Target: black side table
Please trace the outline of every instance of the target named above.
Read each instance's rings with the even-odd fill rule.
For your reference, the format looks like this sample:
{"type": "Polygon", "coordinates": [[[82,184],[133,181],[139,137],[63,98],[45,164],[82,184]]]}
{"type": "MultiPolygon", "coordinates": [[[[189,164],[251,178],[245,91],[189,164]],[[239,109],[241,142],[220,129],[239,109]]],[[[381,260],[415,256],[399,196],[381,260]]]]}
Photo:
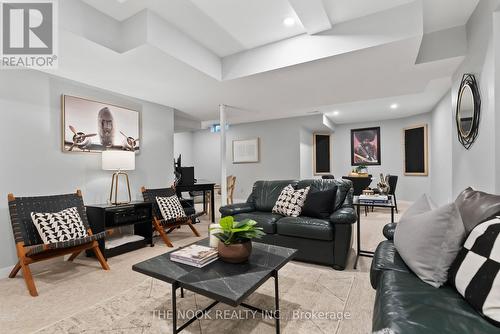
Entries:
{"type": "Polygon", "coordinates": [[[356,208],[357,212],[357,253],[354,268],[355,270],[357,267],[358,260],[360,256],[373,258],[375,252],[371,251],[366,251],[361,249],[361,207],[368,208],[372,207],[389,208],[391,209],[391,222],[394,223],[394,215],[395,205],[392,196],[390,198],[389,203],[382,203],[370,204],[360,203],[358,196],[355,196],[353,200],[353,204],[356,208]]]}
{"type": "MultiPolygon", "coordinates": [[[[128,204],[120,205],[103,204],[86,206],[86,210],[88,219],[93,232],[97,233],[116,228],[126,226],[133,226],[134,234],[144,237],[143,239],[126,243],[122,245],[112,248],[106,248],[106,239],[100,240],[99,245],[101,251],[106,258],[118,255],[144,247],[149,244],[153,248],[152,209],[152,203],[148,202],[132,202],[128,204]]],[[[87,256],[92,255],[92,252],[87,252],[87,256]]]]}

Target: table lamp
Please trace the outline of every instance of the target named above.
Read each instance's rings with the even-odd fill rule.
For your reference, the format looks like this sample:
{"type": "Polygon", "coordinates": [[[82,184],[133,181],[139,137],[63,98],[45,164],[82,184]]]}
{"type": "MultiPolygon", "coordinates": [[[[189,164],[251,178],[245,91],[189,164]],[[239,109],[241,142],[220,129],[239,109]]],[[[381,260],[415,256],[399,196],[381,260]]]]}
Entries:
{"type": "Polygon", "coordinates": [[[130,203],[131,201],[131,194],[129,180],[128,175],[124,171],[135,170],[135,153],[130,151],[102,151],[102,170],[109,170],[114,171],[112,178],[110,196],[109,201],[110,199],[111,204],[116,205],[130,203]],[[128,193],[128,198],[129,198],[127,202],[118,202],[118,185],[120,175],[125,177],[128,193]]]}

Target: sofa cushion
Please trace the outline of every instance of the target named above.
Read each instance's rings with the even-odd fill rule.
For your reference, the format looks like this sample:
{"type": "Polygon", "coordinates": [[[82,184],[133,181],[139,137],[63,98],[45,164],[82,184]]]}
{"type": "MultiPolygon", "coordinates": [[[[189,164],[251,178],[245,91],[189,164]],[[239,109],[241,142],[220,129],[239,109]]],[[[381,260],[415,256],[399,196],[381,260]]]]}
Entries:
{"type": "Polygon", "coordinates": [[[383,271],[390,270],[403,272],[407,273],[411,272],[402,259],[396,249],[393,242],[389,240],[380,243],[377,248],[375,252],[373,260],[371,265],[370,276],[370,281],[373,288],[376,289],[378,285],[380,277],[383,271]]]}
{"type": "Polygon", "coordinates": [[[277,233],[281,235],[297,237],[309,239],[332,241],[334,233],[332,224],[328,221],[306,217],[285,217],[276,222],[277,229],[277,233]]]}
{"type": "Polygon", "coordinates": [[[425,282],[437,288],[444,284],[448,278],[448,271],[450,267],[461,248],[465,235],[465,230],[458,209],[454,203],[452,203],[433,210],[413,216],[400,221],[395,230],[394,241],[395,246],[402,258],[411,270],[425,282]]]}
{"type": "Polygon", "coordinates": [[[336,192],[334,211],[340,209],[343,205],[346,198],[352,187],[352,183],[350,180],[336,179],[310,179],[308,180],[302,180],[297,183],[297,188],[300,189],[310,186],[310,187],[320,191],[331,189],[336,186],[337,188],[337,194],[336,192]]]}
{"type": "Polygon", "coordinates": [[[295,187],[297,185],[297,181],[291,180],[284,180],[280,181],[257,181],[254,183],[252,192],[247,202],[253,203],[257,211],[266,212],[271,212],[282,191],[286,186],[290,184],[295,187]]]}
{"type": "Polygon", "coordinates": [[[319,190],[315,188],[311,187],[308,194],[303,207],[301,215],[316,218],[328,220],[330,216],[333,212],[335,204],[335,198],[337,190],[337,186],[335,186],[331,189],[323,190],[319,190]]]}
{"type": "Polygon", "coordinates": [[[290,184],[283,189],[271,212],[273,213],[280,214],[286,216],[294,217],[298,217],[301,213],[308,193],[310,188],[309,187],[302,189],[294,189],[292,185],[290,184]]]}
{"type": "Polygon", "coordinates": [[[480,334],[498,333],[498,329],[483,318],[450,286],[446,286],[436,289],[418,279],[414,274],[397,271],[384,271],[380,278],[377,291],[373,317],[373,331],[389,328],[398,334],[432,334],[455,333],[480,334]]]}
{"type": "Polygon", "coordinates": [[[241,221],[246,219],[250,219],[255,221],[259,224],[256,226],[262,227],[264,232],[268,234],[276,234],[276,222],[284,216],[279,215],[268,212],[264,212],[256,211],[254,212],[237,214],[233,216],[235,221],[241,221]]]}
{"type": "Polygon", "coordinates": [[[457,198],[455,202],[460,211],[467,235],[480,223],[500,214],[500,195],[495,195],[475,190],[469,187],[462,192],[457,198]]]}

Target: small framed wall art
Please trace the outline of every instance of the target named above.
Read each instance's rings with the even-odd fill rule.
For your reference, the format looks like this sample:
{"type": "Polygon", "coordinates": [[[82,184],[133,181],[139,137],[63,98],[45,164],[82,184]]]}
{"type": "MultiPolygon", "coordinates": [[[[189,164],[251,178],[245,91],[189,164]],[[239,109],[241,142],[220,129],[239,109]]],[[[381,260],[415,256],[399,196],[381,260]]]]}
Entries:
{"type": "Polygon", "coordinates": [[[232,150],[233,164],[244,163],[255,163],[259,162],[259,138],[252,138],[254,139],[237,140],[233,140],[232,145],[232,150]]]}

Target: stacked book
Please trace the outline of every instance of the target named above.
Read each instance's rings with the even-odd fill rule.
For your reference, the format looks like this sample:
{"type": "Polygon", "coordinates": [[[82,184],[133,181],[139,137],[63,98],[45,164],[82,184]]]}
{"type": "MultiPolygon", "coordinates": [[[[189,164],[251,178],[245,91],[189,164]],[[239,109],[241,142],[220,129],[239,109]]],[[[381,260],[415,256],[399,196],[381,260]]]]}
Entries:
{"type": "Polygon", "coordinates": [[[203,267],[217,260],[218,258],[218,254],[217,249],[205,246],[197,245],[191,245],[171,253],[170,257],[171,261],[172,261],[192,266],[199,268],[203,267]]]}
{"type": "Polygon", "coordinates": [[[359,203],[362,204],[389,204],[390,202],[390,196],[388,195],[360,195],[359,198],[359,203]]]}

